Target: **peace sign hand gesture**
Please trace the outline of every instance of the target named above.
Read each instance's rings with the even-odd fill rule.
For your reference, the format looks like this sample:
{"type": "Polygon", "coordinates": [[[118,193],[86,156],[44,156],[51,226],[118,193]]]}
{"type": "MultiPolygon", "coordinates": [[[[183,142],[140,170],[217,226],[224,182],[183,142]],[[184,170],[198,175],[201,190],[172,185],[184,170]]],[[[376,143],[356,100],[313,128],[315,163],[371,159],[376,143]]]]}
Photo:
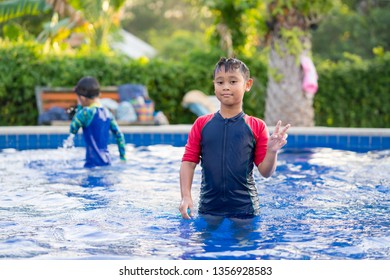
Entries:
{"type": "Polygon", "coordinates": [[[283,123],[279,120],[276,125],[274,130],[268,141],[268,145],[267,146],[268,150],[276,153],[276,152],[284,146],[287,142],[287,138],[288,134],[286,133],[289,128],[292,125],[288,124],[281,129],[281,123],[283,123]]]}

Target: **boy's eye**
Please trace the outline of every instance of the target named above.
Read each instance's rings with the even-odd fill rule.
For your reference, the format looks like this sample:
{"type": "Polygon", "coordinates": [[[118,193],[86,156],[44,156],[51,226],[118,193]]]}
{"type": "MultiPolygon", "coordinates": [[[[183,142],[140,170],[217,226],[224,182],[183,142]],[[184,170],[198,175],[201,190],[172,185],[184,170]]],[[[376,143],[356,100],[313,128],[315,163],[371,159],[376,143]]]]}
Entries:
{"type": "Polygon", "coordinates": [[[238,82],[234,80],[233,80],[229,82],[232,84],[234,84],[238,82]]]}
{"type": "Polygon", "coordinates": [[[224,83],[220,81],[215,82],[219,85],[222,85],[224,83]]]}

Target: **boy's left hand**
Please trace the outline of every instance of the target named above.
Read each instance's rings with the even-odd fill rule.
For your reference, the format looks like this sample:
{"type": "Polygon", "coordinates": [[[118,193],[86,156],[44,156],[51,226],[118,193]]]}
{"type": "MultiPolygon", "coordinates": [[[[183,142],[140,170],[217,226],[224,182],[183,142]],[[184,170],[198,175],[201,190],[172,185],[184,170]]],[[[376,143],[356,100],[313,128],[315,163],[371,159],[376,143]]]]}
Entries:
{"type": "Polygon", "coordinates": [[[268,141],[268,150],[273,151],[271,152],[276,152],[284,146],[287,142],[287,138],[288,134],[286,133],[289,128],[292,125],[288,124],[281,129],[281,121],[279,120],[276,125],[274,130],[268,141]]]}

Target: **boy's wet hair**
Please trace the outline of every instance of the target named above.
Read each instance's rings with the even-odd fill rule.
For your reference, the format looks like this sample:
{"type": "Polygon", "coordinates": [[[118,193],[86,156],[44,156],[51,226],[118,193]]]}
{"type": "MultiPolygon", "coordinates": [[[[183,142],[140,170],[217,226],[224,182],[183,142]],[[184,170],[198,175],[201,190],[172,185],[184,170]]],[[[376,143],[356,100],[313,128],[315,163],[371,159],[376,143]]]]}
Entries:
{"type": "Polygon", "coordinates": [[[246,81],[250,78],[250,73],[249,69],[245,64],[245,63],[235,58],[228,58],[222,57],[217,63],[214,70],[213,77],[214,79],[215,77],[217,72],[221,71],[221,67],[224,67],[225,71],[226,72],[239,70],[243,76],[246,81]]]}
{"type": "Polygon", "coordinates": [[[93,77],[88,76],[81,79],[80,79],[75,88],[75,92],[79,95],[89,98],[94,98],[99,96],[100,92],[100,86],[98,81],[93,77]]]}

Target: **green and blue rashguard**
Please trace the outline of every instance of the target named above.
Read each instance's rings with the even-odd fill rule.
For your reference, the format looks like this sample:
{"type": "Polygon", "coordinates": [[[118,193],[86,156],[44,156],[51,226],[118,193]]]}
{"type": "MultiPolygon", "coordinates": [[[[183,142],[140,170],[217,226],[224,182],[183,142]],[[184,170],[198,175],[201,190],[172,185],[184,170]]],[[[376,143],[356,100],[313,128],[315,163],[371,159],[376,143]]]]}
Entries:
{"type": "Polygon", "coordinates": [[[113,134],[117,143],[121,160],[125,160],[125,143],[124,136],[121,132],[115,119],[110,111],[99,104],[94,103],[88,107],[78,107],[77,112],[73,118],[70,125],[70,133],[77,135],[78,130],[82,127],[86,148],[86,160],[85,167],[103,166],[111,164],[111,158],[108,150],[108,146],[110,137],[110,130],[113,134]]]}

